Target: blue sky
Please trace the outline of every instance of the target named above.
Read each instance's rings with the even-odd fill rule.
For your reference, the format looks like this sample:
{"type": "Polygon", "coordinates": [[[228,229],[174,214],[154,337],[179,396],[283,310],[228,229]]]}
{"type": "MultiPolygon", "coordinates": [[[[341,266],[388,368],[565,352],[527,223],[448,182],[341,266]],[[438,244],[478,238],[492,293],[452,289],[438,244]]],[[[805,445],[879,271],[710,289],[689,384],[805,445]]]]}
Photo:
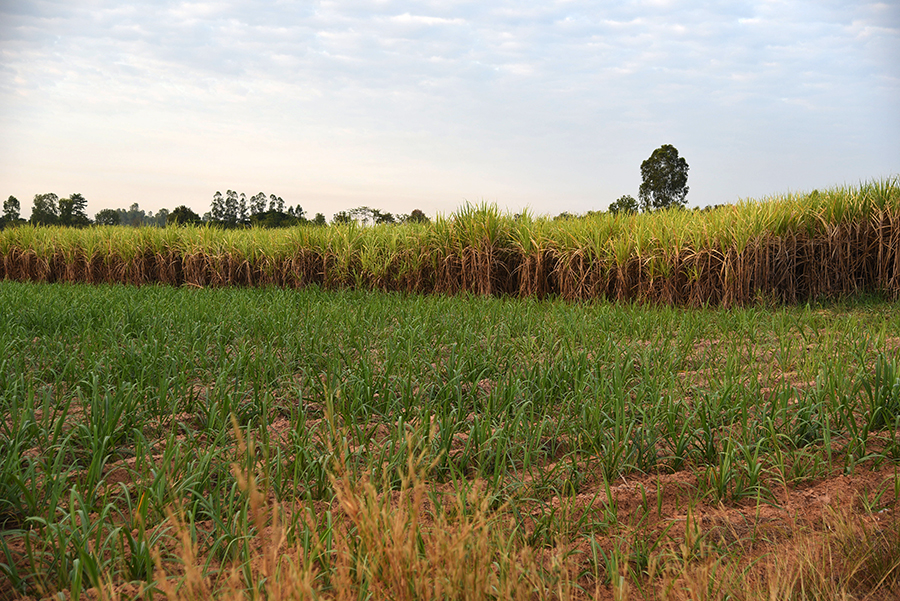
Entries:
{"type": "Polygon", "coordinates": [[[185,204],[203,213],[216,190],[274,193],[312,213],[331,214],[363,204],[402,214],[418,207],[430,215],[451,212],[465,202],[494,202],[504,209],[549,214],[603,209],[622,194],[637,196],[641,163],[661,144],[674,144],[690,165],[688,204],[700,206],[881,178],[900,172],[900,7],[897,2],[746,2],[438,1],[256,2],[0,1],[0,197],[17,196],[27,216],[35,193],[84,194],[90,213],[137,202],[148,211],[185,204]]]}

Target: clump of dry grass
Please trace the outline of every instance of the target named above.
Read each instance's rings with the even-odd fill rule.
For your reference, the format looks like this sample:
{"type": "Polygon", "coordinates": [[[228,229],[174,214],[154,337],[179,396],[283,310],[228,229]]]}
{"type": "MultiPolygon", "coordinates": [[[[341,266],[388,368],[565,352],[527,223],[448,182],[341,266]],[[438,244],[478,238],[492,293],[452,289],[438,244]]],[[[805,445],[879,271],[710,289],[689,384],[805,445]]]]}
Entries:
{"type": "MultiPolygon", "coordinates": [[[[584,562],[562,543],[551,549],[537,550],[524,543],[516,528],[477,486],[445,493],[448,502],[436,504],[434,491],[423,478],[423,455],[410,460],[398,491],[382,493],[365,476],[355,480],[348,469],[338,468],[333,475],[338,513],[328,532],[316,531],[313,548],[289,544],[284,509],[271,501],[252,478],[234,468],[249,498],[255,530],[249,559],[209,576],[208,561],[192,538],[189,525],[172,514],[178,541],[170,551],[180,561],[163,564],[157,552],[156,592],[143,595],[175,601],[269,599],[388,599],[411,600],[462,599],[643,599],[713,601],[736,600],[747,601],[843,599],[895,599],[900,591],[900,529],[895,518],[859,514],[844,506],[828,508],[819,527],[811,529],[798,525],[774,541],[741,541],[728,552],[716,544],[689,510],[682,531],[670,531],[640,566],[634,564],[637,553],[633,547],[649,534],[624,525],[605,561],[606,579],[585,579],[584,562]]],[[[89,590],[91,598],[116,599],[125,598],[110,581],[108,588],[89,590]]]]}
{"type": "Polygon", "coordinates": [[[900,525],[894,517],[884,516],[859,515],[844,506],[828,507],[820,528],[811,531],[799,526],[786,533],[783,541],[770,545],[764,553],[711,554],[702,561],[670,571],[663,576],[659,597],[663,599],[702,601],[722,601],[729,599],[744,601],[809,601],[827,599],[855,600],[864,599],[882,600],[895,599],[900,595],[900,525]]]}
{"type": "MultiPolygon", "coordinates": [[[[180,559],[178,573],[164,567],[157,554],[156,580],[159,591],[170,601],[263,598],[273,600],[306,599],[394,599],[399,600],[476,599],[560,599],[579,598],[572,566],[561,560],[562,547],[541,555],[522,543],[515,530],[492,506],[492,498],[477,486],[447,494],[449,502],[436,505],[423,476],[423,455],[410,457],[398,491],[381,494],[365,475],[357,480],[340,460],[332,476],[339,511],[332,529],[311,533],[317,539],[311,550],[300,544],[288,545],[282,507],[266,501],[267,494],[259,489],[255,480],[235,466],[237,476],[249,499],[256,534],[249,561],[226,568],[216,577],[204,576],[204,559],[189,532],[189,526],[174,513],[172,518],[179,535],[175,553],[180,559]]],[[[106,597],[117,596],[111,588],[106,597]]],[[[310,525],[306,520],[299,521],[303,527],[310,525]]]]}

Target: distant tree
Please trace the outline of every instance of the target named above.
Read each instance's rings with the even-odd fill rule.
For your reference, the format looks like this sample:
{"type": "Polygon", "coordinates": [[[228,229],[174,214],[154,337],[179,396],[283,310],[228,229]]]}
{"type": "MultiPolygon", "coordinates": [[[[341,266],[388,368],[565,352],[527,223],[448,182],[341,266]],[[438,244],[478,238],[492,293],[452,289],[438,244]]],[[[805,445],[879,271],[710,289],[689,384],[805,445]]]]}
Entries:
{"type": "Polygon", "coordinates": [[[306,220],[300,219],[290,213],[290,210],[286,212],[274,210],[268,210],[268,211],[251,216],[249,222],[253,227],[274,228],[280,228],[294,226],[306,220]]]}
{"type": "Polygon", "coordinates": [[[566,212],[561,212],[561,213],[554,217],[554,221],[561,221],[575,218],[575,216],[570,213],[566,212]]]}
{"type": "Polygon", "coordinates": [[[636,214],[639,210],[638,202],[631,195],[623,195],[609,206],[609,212],[614,214],[621,213],[625,213],[636,214]]]}
{"type": "Polygon", "coordinates": [[[358,222],[363,225],[378,224],[395,223],[396,221],[392,213],[365,206],[360,206],[346,212],[350,219],[358,222]]]}
{"type": "Polygon", "coordinates": [[[20,210],[21,208],[19,200],[14,196],[10,195],[7,200],[3,204],[3,215],[2,219],[5,225],[11,225],[19,222],[20,218],[20,210]]]}
{"type": "Polygon", "coordinates": [[[358,222],[366,226],[371,220],[374,224],[375,218],[374,210],[366,206],[362,206],[349,210],[348,213],[353,220],[358,222]]]}
{"type": "Polygon", "coordinates": [[[684,158],[679,157],[678,151],[674,146],[666,144],[655,150],[648,159],[641,164],[642,183],[639,189],[639,196],[642,209],[647,212],[655,210],[677,207],[684,207],[689,189],[687,183],[689,166],[684,158]]]}
{"type": "Polygon", "coordinates": [[[346,211],[341,211],[333,215],[332,223],[337,224],[346,224],[353,223],[354,219],[352,215],[346,211]]]}
{"type": "Polygon", "coordinates": [[[239,198],[237,192],[229,189],[226,192],[224,200],[224,212],[221,219],[219,221],[229,226],[233,226],[237,223],[239,215],[239,198]]]}
{"type": "Polygon", "coordinates": [[[724,207],[729,206],[726,204],[716,204],[714,205],[709,205],[702,207],[694,207],[692,210],[696,212],[704,213],[717,210],[724,207]]]}
{"type": "Polygon", "coordinates": [[[284,208],[284,202],[282,198],[272,194],[269,197],[269,211],[275,210],[273,211],[283,212],[284,208]]]}
{"type": "Polygon", "coordinates": [[[176,225],[197,224],[201,223],[201,217],[191,209],[184,205],[180,205],[167,215],[167,225],[176,225]]]}
{"type": "Polygon", "coordinates": [[[104,225],[113,226],[121,224],[121,217],[120,212],[115,209],[106,208],[95,214],[95,225],[104,225]]]}
{"type": "Polygon", "coordinates": [[[118,209],[120,216],[120,223],[123,225],[133,227],[139,227],[145,224],[147,216],[146,212],[140,208],[138,203],[136,202],[130,205],[128,210],[118,209]]]}
{"type": "Polygon", "coordinates": [[[423,211],[419,209],[414,209],[405,220],[412,223],[429,223],[430,221],[423,211]]]}
{"type": "Polygon", "coordinates": [[[388,212],[383,212],[375,209],[373,214],[374,222],[377,224],[386,224],[395,223],[396,221],[392,213],[388,212]]]}
{"type": "Polygon", "coordinates": [[[320,213],[316,213],[315,218],[310,222],[314,225],[319,226],[323,226],[328,225],[324,214],[320,213]]]}
{"type": "Polygon", "coordinates": [[[255,215],[260,214],[266,212],[267,197],[264,192],[260,192],[250,198],[250,214],[255,215]]]}
{"type": "Polygon", "coordinates": [[[226,213],[225,201],[220,191],[216,191],[213,196],[210,211],[210,220],[218,222],[225,221],[226,213]]]}
{"type": "Polygon", "coordinates": [[[300,222],[305,222],[306,220],[304,216],[304,210],[299,204],[293,207],[289,207],[287,213],[291,216],[295,218],[300,222]]]}
{"type": "Polygon", "coordinates": [[[237,209],[236,221],[240,223],[246,223],[248,220],[250,214],[245,193],[241,193],[239,197],[237,209]]]}
{"type": "Polygon", "coordinates": [[[30,220],[33,225],[49,225],[57,223],[59,214],[58,205],[58,196],[52,193],[34,195],[32,213],[30,220]]]}
{"type": "Polygon", "coordinates": [[[67,198],[59,199],[58,202],[59,215],[58,222],[61,225],[79,227],[87,226],[91,223],[86,211],[87,200],[81,194],[76,193],[67,198]]]}
{"type": "Polygon", "coordinates": [[[168,217],[170,212],[167,208],[162,208],[154,215],[151,213],[148,217],[151,221],[151,225],[158,227],[166,227],[168,221],[168,217]]]}
{"type": "Polygon", "coordinates": [[[286,227],[305,222],[303,215],[303,209],[298,205],[294,207],[286,207],[283,198],[272,194],[268,196],[262,191],[248,198],[246,194],[228,189],[224,195],[218,191],[213,195],[210,211],[203,216],[202,220],[230,227],[242,227],[248,225],[256,227],[286,227]]]}

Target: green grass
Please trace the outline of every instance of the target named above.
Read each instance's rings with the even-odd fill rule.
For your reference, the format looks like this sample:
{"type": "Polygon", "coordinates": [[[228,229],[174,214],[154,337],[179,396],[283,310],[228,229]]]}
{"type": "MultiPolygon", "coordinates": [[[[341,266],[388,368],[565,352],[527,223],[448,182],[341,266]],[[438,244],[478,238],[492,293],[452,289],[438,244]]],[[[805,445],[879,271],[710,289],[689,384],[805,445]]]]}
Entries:
{"type": "MultiPolygon", "coordinates": [[[[159,574],[178,575],[186,554],[195,560],[198,581],[263,588],[254,560],[274,518],[259,507],[280,508],[285,546],[305,555],[309,584],[327,596],[351,580],[359,595],[392,589],[364,566],[390,560],[391,549],[376,547],[377,535],[396,527],[412,536],[415,569],[436,570],[443,560],[427,551],[433,532],[418,523],[446,520],[446,533],[461,525],[480,535],[458,548],[489,555],[498,571],[484,576],[499,588],[516,581],[516,566],[527,566],[534,580],[520,594],[559,597],[658,586],[664,561],[670,575],[675,565],[669,540],[693,544],[685,525],[649,539],[636,534],[663,522],[662,501],[674,495],[679,507],[784,503],[782,491],[837,474],[886,469],[900,462],[900,307],[877,297],[777,308],[692,309],[603,303],[584,304],[471,296],[425,296],[356,291],[147,287],[27,284],[0,282],[0,569],[14,591],[33,595],[131,582],[166,588],[159,574]],[[620,507],[621,484],[641,481],[640,503],[620,507]],[[395,516],[389,491],[421,497],[395,516]],[[669,475],[683,475],[687,492],[661,482],[669,475]],[[356,499],[372,504],[356,515],[348,509],[356,499]]],[[[896,490],[887,484],[867,497],[871,513],[896,504],[896,490]]],[[[705,550],[678,560],[682,570],[716,553],[729,558],[729,550],[704,538],[705,550]]],[[[881,588],[898,581],[889,564],[881,588]]]]}

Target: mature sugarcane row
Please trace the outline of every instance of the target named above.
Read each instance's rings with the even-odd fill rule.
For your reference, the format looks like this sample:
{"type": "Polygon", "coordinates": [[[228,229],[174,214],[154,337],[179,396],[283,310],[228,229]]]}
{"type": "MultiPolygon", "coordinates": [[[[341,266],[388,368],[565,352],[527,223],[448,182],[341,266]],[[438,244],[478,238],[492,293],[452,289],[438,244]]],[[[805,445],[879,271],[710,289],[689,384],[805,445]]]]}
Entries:
{"type": "Polygon", "coordinates": [[[806,196],[718,209],[705,214],[682,211],[637,216],[600,216],[561,221],[502,216],[495,207],[469,207],[429,225],[303,227],[283,231],[168,228],[162,230],[95,227],[84,230],[22,227],[0,231],[0,277],[22,281],[188,285],[193,286],[256,286],[354,288],[426,293],[559,297],[569,300],[602,299],[688,305],[741,305],[763,299],[788,303],[871,291],[900,297],[900,185],[896,179],[859,188],[806,196]]]}

